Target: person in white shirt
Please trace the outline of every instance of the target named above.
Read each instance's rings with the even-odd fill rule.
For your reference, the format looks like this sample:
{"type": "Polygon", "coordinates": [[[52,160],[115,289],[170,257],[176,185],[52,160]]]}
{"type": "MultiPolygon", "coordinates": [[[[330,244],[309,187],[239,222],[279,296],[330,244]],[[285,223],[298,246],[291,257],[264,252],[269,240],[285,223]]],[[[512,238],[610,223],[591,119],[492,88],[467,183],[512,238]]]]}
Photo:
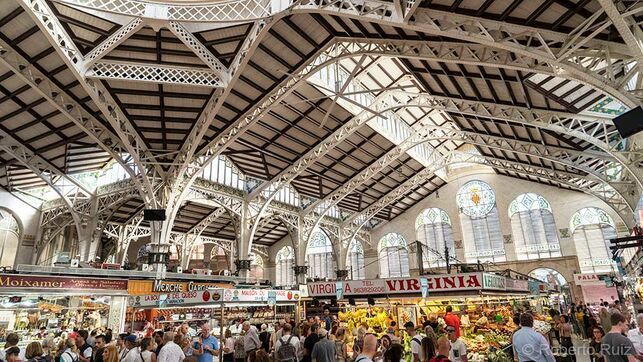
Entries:
{"type": "Polygon", "coordinates": [[[76,345],[75,340],[70,338],[65,341],[65,349],[61,355],[60,357],[60,361],[63,362],[78,362],[79,360],[78,354],[74,351],[76,351],[76,345]]]}
{"type": "Polygon", "coordinates": [[[124,342],[127,352],[121,360],[121,362],[143,362],[143,358],[140,347],[138,347],[136,343],[137,339],[135,335],[130,335],[124,338],[124,342]]]}
{"type": "Polygon", "coordinates": [[[633,329],[629,330],[627,335],[628,339],[632,342],[636,350],[639,354],[643,354],[643,312],[642,314],[638,314],[636,319],[638,328],[633,329]]]}
{"type": "Polygon", "coordinates": [[[261,348],[261,343],[258,337],[258,332],[256,327],[251,325],[249,321],[244,321],[242,329],[245,333],[244,337],[244,349],[247,355],[260,348],[261,348]]]}
{"type": "Polygon", "coordinates": [[[410,321],[406,323],[405,322],[404,327],[407,333],[411,339],[411,362],[420,362],[422,354],[422,336],[417,333],[413,322],[410,321]]]}
{"type": "Polygon", "coordinates": [[[446,330],[447,334],[451,347],[449,354],[449,360],[452,362],[467,362],[467,350],[465,345],[463,341],[459,338],[457,336],[455,328],[452,326],[447,326],[446,330]]]}
{"type": "Polygon", "coordinates": [[[185,355],[181,347],[174,343],[174,332],[165,332],[163,338],[165,344],[161,349],[158,357],[156,362],[182,362],[185,357],[185,355]]]}

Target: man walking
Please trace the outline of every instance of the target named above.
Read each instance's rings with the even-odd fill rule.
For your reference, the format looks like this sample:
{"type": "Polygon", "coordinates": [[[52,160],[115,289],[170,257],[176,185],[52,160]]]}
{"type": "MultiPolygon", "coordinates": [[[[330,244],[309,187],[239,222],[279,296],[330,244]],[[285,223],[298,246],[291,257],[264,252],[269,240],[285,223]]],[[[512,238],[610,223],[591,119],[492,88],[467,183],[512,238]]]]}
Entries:
{"type": "Polygon", "coordinates": [[[639,356],[632,342],[626,337],[622,335],[628,331],[628,326],[625,317],[621,314],[615,311],[610,317],[612,328],[603,338],[601,346],[602,355],[606,357],[606,362],[625,362],[623,361],[633,362],[637,361],[639,356]]]}
{"type": "Polygon", "coordinates": [[[514,347],[514,356],[517,356],[519,362],[524,362],[528,361],[535,362],[556,362],[549,344],[543,335],[537,332],[533,328],[533,316],[529,313],[522,313],[520,316],[520,322],[521,328],[515,332],[512,338],[512,342],[514,347]]]}
{"type": "Polygon", "coordinates": [[[300,343],[299,338],[295,336],[291,335],[292,326],[288,323],[284,323],[281,330],[283,335],[277,339],[275,343],[275,361],[280,362],[296,362],[300,343]]]}
{"type": "Polygon", "coordinates": [[[335,351],[336,353],[335,343],[328,339],[328,332],[325,328],[321,328],[318,334],[320,340],[315,344],[313,348],[311,357],[313,362],[333,362],[335,359],[335,351]]]}

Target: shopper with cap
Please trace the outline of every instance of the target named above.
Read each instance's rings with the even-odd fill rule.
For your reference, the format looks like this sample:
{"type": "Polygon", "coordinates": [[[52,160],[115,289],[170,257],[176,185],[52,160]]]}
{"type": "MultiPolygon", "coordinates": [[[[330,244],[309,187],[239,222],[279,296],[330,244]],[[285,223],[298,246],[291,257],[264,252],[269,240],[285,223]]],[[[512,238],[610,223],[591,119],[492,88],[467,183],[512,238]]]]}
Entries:
{"type": "Polygon", "coordinates": [[[143,358],[140,349],[137,344],[137,339],[136,335],[131,334],[124,338],[125,349],[128,351],[122,356],[120,362],[143,362],[143,358]]]}
{"type": "Polygon", "coordinates": [[[336,352],[335,343],[328,338],[328,332],[325,328],[321,328],[318,333],[319,341],[313,346],[311,357],[313,362],[331,362],[335,361],[335,354],[336,352]]]}

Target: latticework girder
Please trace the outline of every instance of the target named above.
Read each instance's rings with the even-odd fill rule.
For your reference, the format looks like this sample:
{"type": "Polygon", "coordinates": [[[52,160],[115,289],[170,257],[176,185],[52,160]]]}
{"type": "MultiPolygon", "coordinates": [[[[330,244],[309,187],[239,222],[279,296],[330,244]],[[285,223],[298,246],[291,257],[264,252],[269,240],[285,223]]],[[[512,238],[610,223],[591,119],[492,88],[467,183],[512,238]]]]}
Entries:
{"type": "Polygon", "coordinates": [[[89,78],[141,82],[148,82],[158,84],[171,84],[188,86],[211,87],[224,87],[225,85],[219,74],[207,68],[187,67],[172,66],[153,64],[138,63],[117,61],[97,61],[86,71],[85,76],[89,78]]]}
{"type": "Polygon", "coordinates": [[[70,96],[68,92],[58,87],[49,77],[42,73],[7,43],[0,39],[0,62],[45,99],[63,115],[72,122],[91,138],[97,145],[111,156],[135,180],[135,184],[141,193],[143,192],[141,180],[136,177],[136,173],[124,158],[127,151],[121,140],[106,127],[92,114],[70,96]]]}
{"type": "Polygon", "coordinates": [[[178,38],[202,60],[211,70],[215,72],[220,79],[222,86],[225,86],[229,80],[229,76],[227,68],[187,29],[178,21],[168,21],[168,27],[177,38],[178,38]]]}
{"type": "Polygon", "coordinates": [[[86,79],[82,71],[82,65],[84,61],[82,54],[78,49],[45,0],[19,0],[20,4],[46,37],[65,63],[74,76],[96,105],[115,131],[127,153],[132,157],[133,163],[141,172],[149,168],[148,177],[142,178],[144,192],[142,196],[147,204],[151,206],[157,206],[157,201],[153,189],[151,180],[155,171],[158,176],[162,175],[162,169],[158,163],[154,162],[154,157],[123,112],[99,80],[86,79]]]}
{"type": "Polygon", "coordinates": [[[145,23],[141,17],[137,17],[121,27],[120,29],[109,36],[91,51],[85,55],[83,67],[85,70],[92,66],[95,62],[99,60],[123,42],[128,39],[128,37],[135,33],[142,28],[145,23]]]}

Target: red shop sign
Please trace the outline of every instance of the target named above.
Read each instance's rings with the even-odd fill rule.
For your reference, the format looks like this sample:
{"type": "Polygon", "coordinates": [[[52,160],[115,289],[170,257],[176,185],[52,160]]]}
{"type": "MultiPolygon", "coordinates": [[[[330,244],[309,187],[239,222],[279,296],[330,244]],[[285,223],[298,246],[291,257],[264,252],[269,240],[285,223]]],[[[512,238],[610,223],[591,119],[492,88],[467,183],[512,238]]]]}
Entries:
{"type": "Polygon", "coordinates": [[[0,290],[5,289],[40,289],[56,291],[77,290],[108,290],[127,291],[127,280],[95,278],[79,278],[69,277],[47,276],[17,275],[0,275],[0,290]]]}
{"type": "MultiPolygon", "coordinates": [[[[341,282],[344,296],[357,295],[380,294],[396,294],[421,293],[421,283],[420,278],[398,278],[396,279],[354,280],[341,282]]],[[[443,291],[468,290],[481,290],[483,287],[481,273],[466,273],[462,274],[439,275],[426,276],[428,288],[430,292],[443,291]]],[[[336,295],[337,282],[327,282],[307,283],[309,297],[322,296],[332,296],[336,295]]]]}

